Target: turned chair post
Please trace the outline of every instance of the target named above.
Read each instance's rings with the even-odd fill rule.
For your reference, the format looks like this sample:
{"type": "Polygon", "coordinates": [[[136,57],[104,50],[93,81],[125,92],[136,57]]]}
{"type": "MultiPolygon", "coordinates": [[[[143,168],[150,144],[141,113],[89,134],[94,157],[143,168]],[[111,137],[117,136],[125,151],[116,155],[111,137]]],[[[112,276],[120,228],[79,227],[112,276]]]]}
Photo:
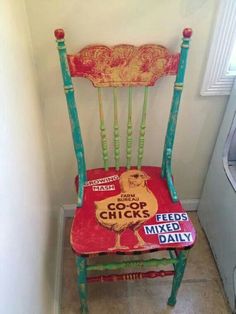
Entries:
{"type": "Polygon", "coordinates": [[[87,296],[87,271],[86,258],[85,258],[81,256],[76,256],[77,277],[78,286],[79,290],[80,300],[80,310],[81,314],[86,314],[88,313],[87,296]]]}
{"type": "Polygon", "coordinates": [[[181,284],[183,278],[186,265],[187,259],[188,250],[183,250],[178,252],[177,261],[177,262],[174,267],[175,271],[174,277],[173,278],[171,294],[168,300],[168,305],[173,306],[176,304],[176,299],[178,290],[181,284]]]}
{"type": "Polygon", "coordinates": [[[178,114],[180,101],[182,93],[185,73],[187,59],[189,47],[189,43],[192,33],[191,29],[186,28],[183,32],[183,39],[181,47],[180,58],[175,82],[170,114],[169,117],[164,147],[162,163],[162,177],[165,177],[167,180],[168,187],[171,197],[174,202],[178,202],[178,197],[172,179],[172,172],[171,165],[174,141],[178,114]]]}
{"type": "Polygon", "coordinates": [[[63,79],[65,95],[66,96],[67,104],[68,109],[73,140],[74,149],[77,161],[78,174],[79,178],[79,183],[77,203],[78,207],[82,206],[84,190],[84,185],[86,181],[86,167],[84,154],[84,150],[81,133],[78,115],[75,98],[73,85],[72,80],[69,69],[67,59],[67,53],[64,38],[64,31],[60,29],[55,31],[55,35],[57,43],[57,46],[59,54],[61,69],[63,79]]]}

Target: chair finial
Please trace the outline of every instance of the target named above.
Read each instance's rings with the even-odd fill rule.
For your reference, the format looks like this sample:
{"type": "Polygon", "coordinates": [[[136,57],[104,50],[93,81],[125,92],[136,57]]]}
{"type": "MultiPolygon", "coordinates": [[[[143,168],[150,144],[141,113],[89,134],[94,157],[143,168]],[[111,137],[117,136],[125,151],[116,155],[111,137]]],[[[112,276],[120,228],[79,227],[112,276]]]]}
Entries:
{"type": "Polygon", "coordinates": [[[57,40],[59,40],[64,39],[65,34],[63,29],[56,29],[54,32],[54,34],[57,40]]]}
{"type": "Polygon", "coordinates": [[[192,29],[190,28],[185,28],[183,31],[183,36],[186,38],[191,38],[192,34],[192,29]]]}

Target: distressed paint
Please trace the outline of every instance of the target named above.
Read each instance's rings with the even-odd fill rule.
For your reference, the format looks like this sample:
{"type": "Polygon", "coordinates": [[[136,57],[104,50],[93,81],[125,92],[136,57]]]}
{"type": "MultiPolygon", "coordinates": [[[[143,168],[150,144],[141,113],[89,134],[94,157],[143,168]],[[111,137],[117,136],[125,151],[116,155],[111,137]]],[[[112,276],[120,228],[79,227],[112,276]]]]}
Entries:
{"type": "Polygon", "coordinates": [[[113,131],[114,141],[114,152],[115,166],[116,170],[119,170],[120,162],[120,140],[119,133],[118,114],[118,108],[117,93],[117,89],[115,86],[113,89],[113,95],[114,113],[113,131]]]}
{"type": "Polygon", "coordinates": [[[98,93],[99,111],[100,123],[100,133],[101,139],[102,151],[104,166],[105,170],[108,170],[109,166],[108,155],[108,148],[106,132],[104,119],[103,106],[102,101],[101,88],[99,88],[97,89],[98,93]]]}
{"type": "Polygon", "coordinates": [[[93,271],[112,270],[122,269],[129,268],[148,267],[152,267],[163,266],[169,265],[177,263],[177,259],[171,259],[163,258],[161,259],[139,260],[129,261],[118,262],[106,264],[89,265],[87,266],[87,270],[93,271]]]}
{"type": "Polygon", "coordinates": [[[127,273],[123,274],[119,274],[103,275],[99,276],[89,277],[88,280],[89,283],[102,282],[112,282],[121,281],[138,280],[147,278],[150,279],[154,279],[158,277],[161,277],[170,276],[174,275],[174,271],[166,271],[162,270],[160,271],[138,272],[127,273]]]}
{"type": "Polygon", "coordinates": [[[176,304],[176,298],[178,290],[181,284],[184,273],[185,268],[187,260],[187,257],[188,251],[179,251],[179,252],[177,259],[177,263],[175,265],[175,274],[173,278],[171,294],[168,300],[168,305],[173,306],[176,304]]]}
{"type": "Polygon", "coordinates": [[[77,275],[77,279],[79,292],[80,298],[80,310],[81,314],[86,314],[88,313],[87,298],[87,277],[86,262],[86,258],[80,256],[76,256],[77,275]]]}
{"type": "MultiPolygon", "coordinates": [[[[64,40],[64,30],[55,30],[64,84],[78,168],[77,190],[78,194],[78,203],[71,232],[71,244],[77,255],[76,260],[78,276],[77,275],[81,306],[81,313],[88,313],[87,298],[87,282],[98,282],[124,280],[133,280],[145,278],[153,278],[174,275],[171,294],[168,300],[168,305],[175,305],[177,292],[182,280],[186,263],[188,249],[194,244],[196,236],[192,223],[189,219],[179,221],[180,231],[190,235],[187,241],[173,243],[172,239],[167,243],[159,240],[161,235],[145,233],[144,228],[157,224],[160,226],[155,214],[165,215],[185,212],[178,200],[172,178],[171,161],[178,111],[183,85],[189,42],[192,33],[191,29],[185,29],[180,55],[176,54],[171,55],[166,48],[156,45],[146,45],[139,47],[128,45],[119,45],[110,48],[106,46],[98,45],[86,47],[76,55],[67,55],[64,40]],[[167,131],[163,156],[162,169],[155,167],[142,167],[142,171],[135,169],[131,166],[132,132],[132,86],[144,86],[144,98],[139,136],[137,169],[141,168],[143,155],[148,91],[147,86],[153,86],[157,79],[165,75],[173,75],[177,73],[167,131]],[[85,77],[91,80],[94,86],[98,87],[98,93],[101,139],[104,164],[105,169],[94,169],[88,171],[88,179],[91,184],[85,184],[86,179],[86,171],[83,147],[71,76],[85,77]],[[100,87],[109,87],[113,85],[114,113],[114,122],[113,127],[115,168],[108,169],[108,150],[103,111],[101,91],[100,87]],[[126,156],[126,168],[120,166],[120,144],[118,120],[117,86],[129,86],[128,118],[127,125],[126,156]],[[158,250],[169,250],[170,258],[129,261],[94,265],[86,265],[86,256],[94,256],[102,254],[140,254],[158,250]],[[87,271],[123,269],[134,267],[154,267],[161,266],[172,265],[175,270],[141,272],[95,276],[87,278],[87,271]],[[148,206],[147,219],[139,219],[140,214],[136,213],[135,219],[121,221],[120,216],[125,212],[114,208],[122,201],[126,208],[132,208],[134,201],[129,198],[135,199],[136,204],[148,206]],[[138,182],[141,172],[150,181],[147,185],[147,180],[140,183],[138,197],[137,193],[125,188],[127,182],[132,186],[134,182],[128,178],[126,184],[123,180],[125,174],[139,172],[138,182]],[[104,208],[111,206],[116,206],[111,210],[116,222],[107,220],[103,221],[98,219],[98,213],[101,207],[104,215],[104,208]],[[150,191],[151,198],[144,193],[140,193],[140,188],[150,191]],[[83,193],[85,194],[83,206],[83,210],[80,209],[83,199],[83,193]],[[94,186],[93,182],[99,182],[98,186],[94,186]],[[124,242],[121,246],[121,235],[124,242]],[[101,184],[102,180],[106,183],[101,184]]],[[[177,237],[181,233],[171,233],[177,237]]]]}
{"type": "Polygon", "coordinates": [[[167,130],[163,155],[162,166],[162,176],[167,178],[167,182],[170,193],[173,201],[176,202],[178,201],[178,197],[173,182],[172,177],[171,164],[173,149],[174,140],[176,128],[178,114],[180,101],[183,87],[186,65],[190,39],[192,34],[192,29],[186,28],[183,32],[183,39],[181,47],[180,59],[178,69],[174,86],[174,90],[171,107],[167,130]]]}
{"type": "Polygon", "coordinates": [[[170,149],[167,149],[166,154],[166,178],[168,187],[171,197],[174,202],[178,201],[178,196],[174,186],[172,175],[171,162],[171,158],[172,154],[170,149]]]}
{"type": "Polygon", "coordinates": [[[121,235],[127,228],[133,231],[134,235],[137,239],[136,248],[145,246],[145,242],[138,232],[143,223],[155,215],[158,211],[158,203],[156,197],[148,187],[148,180],[151,178],[143,171],[135,169],[124,171],[120,176],[119,183],[120,185],[121,193],[117,193],[116,195],[107,197],[101,200],[94,202],[96,209],[96,219],[98,220],[99,224],[106,228],[115,232],[115,242],[113,247],[108,250],[112,250],[124,249],[128,247],[121,244],[121,235]],[[137,208],[139,209],[137,213],[137,208]]]}
{"type": "Polygon", "coordinates": [[[139,136],[138,149],[137,168],[140,169],[141,169],[142,162],[144,150],[144,141],[145,137],[146,121],[147,104],[148,94],[148,88],[146,85],[144,88],[144,97],[142,115],[140,127],[139,136]]]}
{"type": "Polygon", "coordinates": [[[126,166],[128,170],[129,170],[131,166],[132,148],[132,87],[129,87],[128,105],[128,112],[127,129],[127,133],[126,150],[126,166]]]}
{"type": "Polygon", "coordinates": [[[74,76],[89,78],[95,87],[128,86],[151,86],[155,84],[156,80],[165,75],[176,75],[179,59],[179,54],[170,54],[166,48],[162,46],[151,44],[138,47],[122,44],[112,47],[101,45],[95,45],[86,47],[77,54],[73,55],[68,55],[68,61],[71,75],[74,76]]]}
{"type": "Polygon", "coordinates": [[[80,127],[76,105],[73,86],[71,77],[68,66],[66,48],[64,40],[64,31],[60,29],[55,31],[55,36],[57,40],[57,45],[59,53],[62,74],[64,85],[65,94],[67,102],[68,109],[73,139],[74,148],[77,161],[78,174],[79,180],[79,185],[77,202],[77,206],[81,207],[83,202],[84,184],[86,181],[86,167],[84,155],[84,149],[82,140],[80,127]]]}
{"type": "MultiPolygon", "coordinates": [[[[179,221],[180,228],[179,232],[191,232],[192,238],[189,242],[175,243],[160,243],[159,239],[157,234],[146,234],[144,226],[159,224],[156,218],[156,214],[179,213],[185,213],[185,212],[180,202],[172,202],[165,179],[161,177],[161,169],[157,167],[143,166],[141,172],[145,172],[145,177],[148,176],[148,180],[141,181],[142,178],[137,177],[141,187],[145,190],[148,189],[151,193],[140,194],[136,197],[135,193],[126,193],[120,198],[117,196],[127,190],[125,181],[131,182],[129,176],[123,181],[122,173],[127,173],[126,167],[121,167],[118,171],[112,167],[107,171],[102,168],[86,171],[90,184],[85,186],[85,198],[83,210],[77,209],[76,210],[71,231],[71,242],[73,249],[77,254],[82,256],[105,254],[139,254],[152,251],[171,249],[181,249],[190,247],[194,244],[195,238],[195,230],[190,220],[183,221],[179,221]],[[152,208],[153,202],[150,203],[150,208],[148,208],[149,198],[146,200],[147,194],[153,195],[157,201],[158,207],[152,208]],[[130,204],[132,201],[137,208],[131,211],[130,204]],[[103,190],[94,190],[93,186],[101,186],[103,190]],[[105,189],[105,187],[112,184],[114,189],[105,189]],[[120,203],[125,204],[116,206],[118,198],[120,203]],[[96,217],[102,215],[101,220],[96,217]],[[147,207],[151,212],[146,212],[147,207]],[[111,202],[113,205],[107,207],[111,202]]],[[[131,170],[140,173],[140,171],[132,167],[131,170]]]]}
{"type": "MultiPolygon", "coordinates": [[[[176,255],[177,254],[172,253],[175,251],[173,250],[168,250],[169,255],[171,259],[174,259],[176,255]]],[[[173,264],[173,267],[175,271],[175,264],[173,264]]]]}

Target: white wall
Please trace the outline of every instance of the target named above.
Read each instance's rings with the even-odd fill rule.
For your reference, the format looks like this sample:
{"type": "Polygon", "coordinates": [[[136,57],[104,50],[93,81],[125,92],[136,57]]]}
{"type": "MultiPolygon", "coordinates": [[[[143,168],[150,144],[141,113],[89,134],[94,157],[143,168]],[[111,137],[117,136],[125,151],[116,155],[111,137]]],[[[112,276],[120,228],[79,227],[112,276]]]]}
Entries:
{"type": "MultiPolygon", "coordinates": [[[[187,26],[192,27],[194,32],[191,44],[188,67],[177,132],[174,155],[175,159],[173,164],[176,186],[181,198],[199,198],[200,192],[227,98],[225,97],[201,97],[199,93],[203,77],[212,32],[216,15],[216,11],[219,0],[177,0],[173,1],[141,0],[102,0],[78,1],[54,0],[48,1],[26,0],[31,25],[35,58],[37,65],[44,109],[44,118],[46,122],[49,136],[50,150],[54,172],[54,185],[56,189],[57,200],[62,203],[70,203],[75,201],[73,183],[73,178],[76,170],[66,106],[63,90],[56,47],[53,34],[54,28],[65,28],[68,51],[73,52],[88,44],[101,43],[109,44],[126,43],[140,44],[145,43],[160,43],[175,51],[180,47],[182,29],[187,26]]],[[[173,79],[163,78],[151,92],[150,98],[153,102],[150,106],[148,116],[148,126],[146,140],[146,152],[144,158],[145,164],[160,164],[163,139],[166,127],[166,119],[169,112],[171,96],[168,89],[172,87],[173,79]],[[149,132],[153,126],[153,133],[149,132]]],[[[97,101],[95,91],[90,88],[91,84],[85,80],[79,79],[79,109],[86,150],[88,168],[101,165],[100,147],[92,141],[98,139],[98,124],[97,101]]],[[[134,124],[137,124],[142,100],[135,107],[134,124]]],[[[109,106],[107,118],[113,114],[108,102],[111,99],[107,96],[105,105],[109,106]]],[[[121,116],[127,113],[123,105],[121,116]]],[[[125,98],[123,93],[120,102],[124,104],[125,98]]],[[[142,95],[139,89],[138,96],[142,95]]]]}
{"type": "Polygon", "coordinates": [[[0,246],[0,313],[11,314],[46,314],[53,313],[53,303],[55,280],[55,265],[57,224],[56,215],[52,208],[49,186],[50,182],[48,174],[49,170],[46,154],[45,135],[41,109],[35,78],[34,65],[32,59],[30,38],[25,9],[24,0],[6,0],[1,2],[0,19],[1,48],[0,53],[1,58],[0,69],[0,92],[1,98],[0,115],[0,246]]]}

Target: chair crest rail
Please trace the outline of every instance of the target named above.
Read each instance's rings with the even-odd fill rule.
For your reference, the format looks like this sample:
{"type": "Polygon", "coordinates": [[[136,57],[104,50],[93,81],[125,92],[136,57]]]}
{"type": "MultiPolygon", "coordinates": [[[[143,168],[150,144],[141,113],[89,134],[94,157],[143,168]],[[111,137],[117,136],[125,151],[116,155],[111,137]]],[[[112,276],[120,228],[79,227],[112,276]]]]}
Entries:
{"type": "Polygon", "coordinates": [[[167,75],[175,75],[177,72],[179,60],[179,53],[171,55],[165,47],[158,45],[151,44],[138,47],[132,45],[122,44],[113,47],[109,47],[104,45],[97,45],[87,46],[76,54],[72,55],[68,55],[68,63],[70,71],[72,77],[84,77],[90,80],[95,87],[149,86],[153,86],[160,77],[167,75]]]}

